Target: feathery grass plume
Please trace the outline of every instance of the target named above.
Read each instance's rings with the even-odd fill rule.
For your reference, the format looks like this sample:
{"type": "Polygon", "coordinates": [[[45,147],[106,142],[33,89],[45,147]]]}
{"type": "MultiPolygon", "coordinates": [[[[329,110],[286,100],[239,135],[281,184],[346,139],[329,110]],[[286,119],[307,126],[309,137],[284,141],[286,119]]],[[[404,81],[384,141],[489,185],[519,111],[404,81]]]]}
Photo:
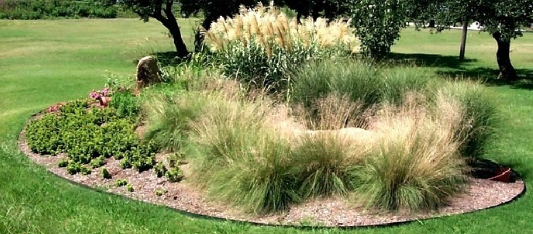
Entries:
{"type": "Polygon", "coordinates": [[[260,87],[270,87],[275,91],[285,91],[291,83],[290,72],[302,63],[314,59],[320,59],[334,57],[346,56],[358,47],[358,41],[348,23],[338,20],[328,24],[325,19],[319,18],[316,22],[309,18],[298,24],[296,19],[291,19],[274,7],[265,7],[260,4],[254,9],[241,8],[240,13],[231,18],[221,18],[212,23],[211,27],[206,33],[206,45],[215,55],[215,61],[220,64],[226,75],[236,77],[245,82],[260,87]]]}
{"type": "Polygon", "coordinates": [[[416,95],[408,98],[400,107],[388,106],[383,107],[372,124],[372,129],[377,135],[376,143],[365,164],[355,171],[356,201],[361,202],[369,207],[387,210],[408,210],[415,211],[427,209],[434,209],[446,204],[448,198],[462,191],[465,180],[465,163],[459,152],[461,141],[455,135],[456,127],[460,126],[463,113],[459,103],[449,99],[442,99],[436,104],[441,113],[455,113],[444,116],[433,115],[422,103],[425,98],[419,99],[416,95]],[[452,115],[454,118],[446,118],[452,115]]]}

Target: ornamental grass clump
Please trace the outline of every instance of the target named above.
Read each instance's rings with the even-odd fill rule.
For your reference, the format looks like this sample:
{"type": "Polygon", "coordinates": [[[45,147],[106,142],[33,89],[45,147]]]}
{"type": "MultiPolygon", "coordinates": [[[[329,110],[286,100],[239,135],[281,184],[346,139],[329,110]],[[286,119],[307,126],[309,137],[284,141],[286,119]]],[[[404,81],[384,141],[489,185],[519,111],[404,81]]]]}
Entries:
{"type": "Polygon", "coordinates": [[[491,100],[495,100],[487,90],[480,84],[471,82],[451,82],[441,88],[439,95],[445,96],[458,102],[464,110],[464,117],[461,124],[466,127],[456,132],[457,138],[465,138],[461,145],[460,150],[463,155],[475,160],[483,155],[487,146],[491,141],[494,132],[494,128],[499,120],[497,113],[496,104],[491,100]]]}
{"type": "Polygon", "coordinates": [[[352,101],[360,103],[364,109],[370,108],[383,103],[392,103],[397,104],[401,103],[406,93],[413,92],[425,92],[431,84],[430,80],[435,78],[433,74],[422,69],[417,68],[405,67],[392,69],[385,67],[377,67],[367,62],[355,59],[346,59],[342,60],[327,60],[309,63],[300,67],[293,77],[293,84],[291,92],[291,100],[302,105],[306,108],[314,108],[315,101],[319,99],[334,93],[346,96],[352,101]]]}
{"type": "Polygon", "coordinates": [[[366,159],[365,163],[354,171],[355,176],[356,200],[368,207],[386,210],[407,210],[414,211],[434,209],[445,205],[450,197],[462,191],[466,180],[465,158],[461,156],[459,150],[463,139],[456,137],[456,133],[461,127],[464,111],[459,103],[444,97],[439,97],[434,112],[422,105],[423,100],[411,96],[412,100],[406,100],[400,107],[386,106],[379,111],[372,124],[371,128],[377,135],[373,149],[366,159]]]}
{"type": "Polygon", "coordinates": [[[197,134],[193,135],[193,141],[195,141],[195,151],[200,153],[197,159],[193,160],[194,170],[193,180],[210,194],[212,198],[233,204],[253,213],[261,213],[274,212],[286,209],[290,203],[297,201],[299,197],[295,188],[295,180],[290,172],[291,165],[287,156],[291,146],[288,141],[283,139],[270,128],[264,125],[269,105],[261,101],[254,103],[248,103],[240,101],[232,101],[211,95],[211,102],[206,113],[194,124],[197,134]]]}
{"type": "Polygon", "coordinates": [[[221,18],[212,24],[210,29],[205,34],[205,43],[208,49],[215,54],[215,61],[221,65],[225,75],[236,77],[246,83],[262,88],[268,88],[275,91],[284,91],[291,82],[290,74],[293,69],[309,60],[345,56],[356,50],[358,44],[352,29],[349,27],[350,23],[339,20],[328,23],[326,19],[320,17],[315,21],[310,18],[305,20],[299,25],[295,19],[291,19],[274,7],[265,7],[259,5],[253,9],[241,8],[240,13],[232,18],[221,18]]]}

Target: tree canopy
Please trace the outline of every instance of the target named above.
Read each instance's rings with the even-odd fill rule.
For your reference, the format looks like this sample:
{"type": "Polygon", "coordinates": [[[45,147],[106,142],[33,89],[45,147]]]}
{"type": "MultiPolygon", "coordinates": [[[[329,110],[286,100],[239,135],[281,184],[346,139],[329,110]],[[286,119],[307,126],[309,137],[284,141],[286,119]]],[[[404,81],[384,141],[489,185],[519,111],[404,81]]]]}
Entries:
{"type": "Polygon", "coordinates": [[[337,17],[348,13],[350,8],[349,0],[277,0],[279,1],[274,1],[276,5],[281,6],[285,6],[297,12],[297,18],[299,22],[302,17],[307,17],[311,16],[315,20],[319,17],[323,17],[327,18],[331,20],[337,17]]]}
{"type": "Polygon", "coordinates": [[[181,35],[181,31],[179,26],[178,21],[173,12],[174,0],[121,0],[120,4],[126,8],[131,10],[137,14],[146,22],[151,18],[153,18],[159,21],[168,29],[170,34],[172,35],[176,51],[179,57],[186,57],[189,53],[187,48],[183,40],[181,35]]]}
{"type": "Polygon", "coordinates": [[[360,37],[362,50],[363,54],[373,58],[379,59],[389,53],[391,47],[400,36],[400,31],[402,27],[405,27],[407,19],[407,12],[406,1],[396,0],[352,0],[352,5],[351,13],[353,26],[354,26],[358,37],[360,37]]]}

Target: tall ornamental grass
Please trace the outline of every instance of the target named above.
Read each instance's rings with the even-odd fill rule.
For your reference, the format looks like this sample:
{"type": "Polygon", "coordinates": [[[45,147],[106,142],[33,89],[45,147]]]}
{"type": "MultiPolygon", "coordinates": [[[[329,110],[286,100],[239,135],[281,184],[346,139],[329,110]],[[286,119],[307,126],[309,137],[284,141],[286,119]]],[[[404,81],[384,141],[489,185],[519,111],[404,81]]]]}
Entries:
{"type": "Polygon", "coordinates": [[[459,149],[463,139],[456,137],[455,133],[460,129],[464,113],[460,103],[447,99],[438,99],[436,112],[432,113],[415,99],[408,100],[398,107],[392,106],[386,106],[381,109],[372,124],[372,129],[377,135],[373,148],[363,164],[355,170],[355,200],[368,207],[385,210],[407,210],[414,211],[435,209],[446,204],[448,199],[464,189],[466,167],[464,157],[461,157],[459,149]]]}
{"type": "Polygon", "coordinates": [[[418,69],[399,74],[388,70],[378,71],[364,64],[333,61],[320,63],[313,69],[306,67],[302,70],[306,75],[299,74],[294,86],[294,102],[285,103],[273,102],[265,92],[254,93],[243,89],[241,83],[223,77],[203,76],[193,80],[185,73],[186,91],[172,93],[168,90],[158,94],[149,104],[146,137],[173,151],[183,148],[193,170],[188,179],[205,191],[212,200],[229,203],[247,212],[261,214],[283,211],[292,205],[313,198],[328,196],[350,197],[349,202],[358,205],[363,204],[372,209],[424,211],[446,205],[449,198],[463,191],[468,170],[466,153],[471,145],[482,147],[489,138],[494,109],[488,102],[477,84],[446,82],[435,85],[428,81],[430,76],[418,69]],[[379,87],[389,87],[385,91],[379,87]]]}
{"type": "Polygon", "coordinates": [[[195,149],[201,155],[194,162],[194,173],[192,179],[199,185],[205,188],[209,195],[216,200],[228,202],[242,208],[248,212],[257,213],[274,212],[287,209],[290,204],[299,200],[295,184],[296,180],[290,171],[292,166],[288,154],[290,147],[289,142],[281,137],[265,125],[269,106],[263,102],[251,103],[224,100],[219,97],[212,96],[208,111],[194,124],[197,135],[193,138],[195,149]]]}
{"type": "Polygon", "coordinates": [[[465,139],[460,148],[462,154],[473,159],[483,156],[487,147],[493,138],[495,127],[499,121],[495,100],[491,93],[484,89],[482,85],[478,83],[464,81],[462,82],[450,82],[442,87],[439,94],[446,96],[459,102],[464,110],[464,117],[461,124],[466,128],[462,131],[456,133],[457,137],[465,139]]]}
{"type": "Polygon", "coordinates": [[[319,18],[315,21],[309,18],[298,24],[296,19],[287,17],[284,13],[273,7],[264,7],[260,5],[253,9],[241,8],[240,13],[231,18],[221,18],[212,24],[210,29],[205,34],[205,44],[208,49],[215,54],[214,58],[227,76],[235,77],[247,84],[276,91],[285,91],[291,82],[291,71],[312,59],[319,59],[344,56],[357,49],[357,40],[352,30],[349,26],[350,22],[344,22],[339,20],[328,23],[326,19],[319,18]]]}
{"type": "Polygon", "coordinates": [[[406,93],[413,92],[425,92],[434,85],[429,81],[435,77],[427,71],[417,68],[401,68],[391,69],[384,67],[379,70],[374,66],[363,61],[352,59],[344,59],[342,60],[327,60],[306,64],[300,68],[293,78],[292,90],[290,94],[291,101],[302,106],[310,113],[317,113],[317,101],[332,94],[344,96],[353,102],[357,102],[360,106],[349,118],[352,122],[355,120],[360,120],[371,112],[373,108],[384,103],[391,103],[397,105],[401,103],[406,93]]]}

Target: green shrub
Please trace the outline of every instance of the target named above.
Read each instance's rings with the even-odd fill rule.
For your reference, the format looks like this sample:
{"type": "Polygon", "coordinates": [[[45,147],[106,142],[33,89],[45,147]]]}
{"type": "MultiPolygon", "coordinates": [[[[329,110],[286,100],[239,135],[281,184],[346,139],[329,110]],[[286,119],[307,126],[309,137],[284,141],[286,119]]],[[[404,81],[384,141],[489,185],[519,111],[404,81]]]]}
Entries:
{"type": "Polygon", "coordinates": [[[361,49],[363,54],[372,58],[380,59],[390,52],[392,46],[396,40],[400,38],[400,29],[407,26],[406,21],[409,18],[407,13],[409,12],[408,7],[409,3],[392,0],[360,0],[358,1],[352,1],[351,8],[351,13],[350,17],[354,19],[352,22],[361,40],[361,49]]]}
{"type": "Polygon", "coordinates": [[[125,158],[123,158],[120,162],[120,167],[123,169],[131,168],[132,167],[131,160],[130,161],[128,157],[125,158]]]}
{"type": "Polygon", "coordinates": [[[88,17],[93,18],[115,18],[118,14],[116,6],[102,3],[101,1],[92,0],[88,1],[49,0],[6,0],[2,7],[2,14],[0,14],[0,19],[20,19],[24,20],[43,19],[63,17],[70,18],[88,17]]]}
{"type": "Polygon", "coordinates": [[[112,176],[107,169],[108,168],[103,167],[101,170],[101,174],[104,179],[111,179],[112,177],[112,176]]]}
{"type": "Polygon", "coordinates": [[[54,155],[62,151],[63,147],[63,142],[60,136],[60,128],[64,123],[64,117],[51,113],[53,114],[48,114],[39,119],[33,120],[27,126],[25,135],[28,143],[29,147],[33,152],[41,154],[50,154],[54,155]]]}
{"type": "Polygon", "coordinates": [[[120,187],[128,185],[128,184],[127,180],[123,179],[117,179],[115,182],[116,186],[120,187]]]}
{"type": "Polygon", "coordinates": [[[166,177],[168,181],[173,182],[180,182],[183,178],[184,177],[183,172],[180,168],[176,167],[175,168],[171,168],[171,169],[166,171],[165,173],[165,177],[166,177]]]}
{"type": "Polygon", "coordinates": [[[163,163],[159,162],[159,164],[158,162],[154,168],[155,174],[156,172],[157,177],[162,177],[166,174],[167,170],[167,169],[164,165],[163,163]]]}
{"type": "Polygon", "coordinates": [[[69,163],[68,159],[66,158],[64,158],[60,160],[58,164],[58,167],[67,167],[69,163]]]}
{"type": "Polygon", "coordinates": [[[156,196],[161,196],[169,192],[167,191],[169,190],[163,189],[157,189],[155,192],[156,196]]]}
{"type": "Polygon", "coordinates": [[[82,175],[86,175],[91,174],[91,169],[88,167],[84,166],[80,166],[80,171],[79,171],[82,175]]]}
{"type": "Polygon", "coordinates": [[[113,94],[112,99],[109,105],[116,109],[117,115],[120,118],[133,118],[138,117],[140,110],[140,104],[137,98],[133,94],[130,90],[124,90],[122,91],[118,91],[113,94]]]}
{"type": "Polygon", "coordinates": [[[129,192],[134,192],[134,188],[133,185],[132,185],[128,183],[126,186],[126,190],[129,192]]]}
{"type": "Polygon", "coordinates": [[[140,142],[134,130],[135,124],[131,117],[119,116],[116,109],[111,107],[105,108],[89,108],[89,103],[86,99],[69,102],[63,105],[56,105],[49,108],[41,118],[31,121],[26,130],[27,141],[32,151],[43,154],[56,154],[62,152],[66,153],[69,160],[66,170],[73,174],[80,172],[89,173],[86,169],[80,167],[84,164],[89,164],[93,169],[105,165],[105,157],[113,156],[117,159],[126,158],[127,167],[135,167],[138,171],[149,170],[155,163],[155,154],[157,150],[153,142],[140,142]]]}
{"type": "Polygon", "coordinates": [[[105,158],[102,156],[98,156],[100,157],[94,158],[92,159],[90,163],[91,167],[94,168],[98,168],[104,165],[105,165],[105,158]]]}
{"type": "Polygon", "coordinates": [[[81,171],[81,165],[79,163],[75,162],[69,162],[67,166],[66,167],[67,172],[72,175],[76,174],[81,171]]]}

